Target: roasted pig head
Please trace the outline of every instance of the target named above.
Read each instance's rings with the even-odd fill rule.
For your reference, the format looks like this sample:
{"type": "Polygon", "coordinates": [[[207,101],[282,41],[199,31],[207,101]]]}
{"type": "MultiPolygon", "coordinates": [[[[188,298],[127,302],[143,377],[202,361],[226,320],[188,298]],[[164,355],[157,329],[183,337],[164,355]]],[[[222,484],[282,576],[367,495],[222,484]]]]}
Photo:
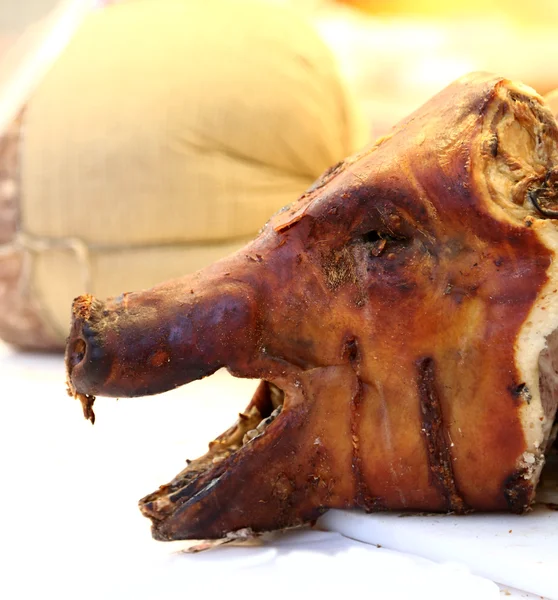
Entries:
{"type": "Polygon", "coordinates": [[[474,73],[451,84],[370,148],[329,170],[298,200],[275,215],[250,245],[204,270],[143,292],[127,293],[103,302],[86,295],[75,299],[66,359],[70,393],[80,399],[90,419],[94,397],[153,395],[227,368],[234,376],[261,379],[258,389],[238,421],[169,483],[140,501],[141,511],[153,521],[153,535],[159,540],[219,538],[245,527],[257,532],[310,522],[330,507],[432,511],[509,510],[522,513],[533,502],[535,489],[551,440],[558,397],[558,221],[558,129],[552,114],[532,89],[491,75],[474,73]]]}

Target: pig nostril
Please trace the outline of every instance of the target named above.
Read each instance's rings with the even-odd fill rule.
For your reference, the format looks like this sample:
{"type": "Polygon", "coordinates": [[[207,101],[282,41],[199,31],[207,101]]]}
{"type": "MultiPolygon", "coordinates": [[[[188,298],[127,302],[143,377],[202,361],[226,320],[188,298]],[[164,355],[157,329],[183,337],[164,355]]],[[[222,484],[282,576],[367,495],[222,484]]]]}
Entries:
{"type": "Polygon", "coordinates": [[[72,367],[74,367],[81,362],[84,358],[86,351],[86,344],[84,340],[80,338],[76,340],[73,346],[72,350],[70,354],[70,360],[72,367]]]}

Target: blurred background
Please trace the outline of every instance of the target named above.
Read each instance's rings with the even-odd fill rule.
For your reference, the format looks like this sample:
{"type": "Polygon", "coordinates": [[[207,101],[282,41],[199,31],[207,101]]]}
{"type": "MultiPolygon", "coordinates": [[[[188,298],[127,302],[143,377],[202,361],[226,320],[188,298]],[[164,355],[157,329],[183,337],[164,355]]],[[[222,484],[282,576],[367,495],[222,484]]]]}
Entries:
{"type": "Polygon", "coordinates": [[[252,238],[276,210],[297,198],[325,169],[387,132],[397,122],[454,79],[470,71],[485,70],[523,81],[545,96],[558,87],[558,3],[553,0],[512,1],[360,0],[21,0],[0,5],[0,338],[17,348],[60,350],[67,334],[71,300],[85,291],[102,297],[151,286],[162,280],[196,270],[235,250],[252,238]]]}

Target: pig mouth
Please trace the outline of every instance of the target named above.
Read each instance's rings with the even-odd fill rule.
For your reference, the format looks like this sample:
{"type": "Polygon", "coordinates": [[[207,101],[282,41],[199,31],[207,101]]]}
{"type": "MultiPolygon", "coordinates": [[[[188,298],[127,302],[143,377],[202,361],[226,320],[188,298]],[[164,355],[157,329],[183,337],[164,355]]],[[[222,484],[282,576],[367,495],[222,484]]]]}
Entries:
{"type": "MultiPolygon", "coordinates": [[[[206,495],[232,466],[232,462],[242,458],[243,453],[249,461],[251,452],[258,452],[257,447],[265,437],[271,437],[281,429],[281,419],[288,410],[285,406],[286,393],[277,383],[262,379],[246,409],[239,414],[235,423],[210,443],[206,454],[194,460],[186,460],[187,466],[169,482],[140,500],[139,507],[143,515],[152,520],[152,533],[154,538],[163,541],[172,539],[164,530],[164,523],[172,518],[183,506],[196,503],[206,495]]],[[[72,380],[72,370],[86,359],[87,344],[81,337],[68,348],[66,355],[68,394],[80,401],[85,418],[95,423],[95,414],[93,408],[96,399],[95,395],[78,392],[72,380]]],[[[289,390],[288,397],[296,398],[296,390],[289,390]]],[[[233,377],[244,377],[235,371],[233,377]]]]}
{"type": "MultiPolygon", "coordinates": [[[[141,294],[134,294],[101,302],[92,296],[81,296],[74,301],[72,329],[66,351],[67,388],[69,395],[80,401],[85,418],[95,423],[94,406],[97,396],[130,397],[156,394],[210,375],[221,368],[226,368],[233,376],[260,381],[252,399],[233,425],[211,442],[206,454],[192,461],[171,481],[139,501],[141,512],[152,520],[152,533],[157,540],[168,540],[187,535],[174,530],[184,522],[196,523],[198,511],[209,510],[205,518],[213,521],[219,516],[209,511],[214,502],[204,500],[205,496],[212,496],[224,481],[232,480],[233,493],[239,493],[235,481],[252,476],[244,473],[266,473],[262,467],[272,455],[269,449],[288,442],[289,447],[297,436],[282,435],[284,430],[300,423],[306,409],[300,409],[305,399],[296,374],[299,370],[282,359],[274,359],[263,349],[254,352],[250,345],[252,337],[243,342],[238,330],[247,331],[247,327],[234,327],[227,338],[226,351],[207,342],[214,336],[208,322],[225,316],[227,324],[231,321],[229,314],[244,319],[250,310],[250,306],[244,311],[243,296],[236,286],[231,294],[219,294],[214,303],[210,303],[198,320],[195,306],[184,319],[164,328],[160,326],[161,315],[167,308],[168,293],[162,294],[155,307],[144,302],[141,294]],[[166,344],[179,324],[189,333],[187,342],[178,344],[173,352],[166,344]],[[157,327],[148,328],[151,316],[157,320],[157,327]],[[160,336],[164,341],[153,344],[154,335],[160,336]],[[204,344],[212,352],[204,354],[200,347],[204,344]],[[275,368],[275,360],[279,361],[281,369],[275,368]],[[187,519],[181,516],[185,510],[189,514],[187,519]],[[235,478],[239,472],[246,475],[235,478]]],[[[242,528],[219,523],[215,531],[195,530],[191,535],[200,539],[220,537],[228,531],[242,528]]]]}
{"type": "Polygon", "coordinates": [[[140,500],[139,505],[142,514],[152,520],[152,531],[154,538],[163,541],[169,539],[160,529],[160,525],[176,513],[184,505],[196,502],[205,496],[231,466],[232,459],[237,460],[242,453],[248,454],[251,450],[258,451],[255,447],[264,437],[273,435],[280,427],[280,419],[289,409],[284,410],[286,393],[272,381],[261,380],[248,407],[240,414],[233,425],[209,444],[208,452],[200,458],[193,460],[187,460],[187,466],[170,482],[140,500]]]}

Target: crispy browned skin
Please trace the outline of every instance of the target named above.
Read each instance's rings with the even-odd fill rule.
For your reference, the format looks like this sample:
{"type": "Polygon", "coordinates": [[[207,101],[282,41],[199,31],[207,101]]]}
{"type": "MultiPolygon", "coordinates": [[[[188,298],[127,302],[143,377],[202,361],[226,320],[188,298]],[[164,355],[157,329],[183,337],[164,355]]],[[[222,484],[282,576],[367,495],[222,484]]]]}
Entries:
{"type": "MultiPolygon", "coordinates": [[[[329,507],[438,511],[526,509],[534,493],[516,467],[526,445],[519,417],[523,387],[514,362],[514,342],[546,278],[552,255],[525,222],[499,217],[489,206],[496,203],[485,180],[485,166],[498,157],[498,133],[490,128],[497,96],[509,83],[482,73],[454,83],[394,129],[388,138],[331,170],[294,204],[273,217],[256,240],[237,253],[197,273],[143,292],[132,293],[102,302],[87,296],[76,299],[67,353],[69,390],[82,399],[88,416],[95,396],[134,396],[159,393],[226,368],[235,375],[263,380],[253,400],[237,424],[210,445],[209,453],[188,466],[174,481],[140,501],[141,511],[153,520],[153,534],[158,539],[217,538],[246,526],[258,532],[311,521],[329,507]],[[285,393],[282,411],[259,436],[242,445],[243,434],[272,412],[279,389],[285,393]]],[[[534,198],[543,184],[540,176],[527,186],[534,198]]],[[[544,123],[553,144],[556,140],[556,125],[544,123]]],[[[536,102],[520,97],[537,113],[536,102]]]]}

